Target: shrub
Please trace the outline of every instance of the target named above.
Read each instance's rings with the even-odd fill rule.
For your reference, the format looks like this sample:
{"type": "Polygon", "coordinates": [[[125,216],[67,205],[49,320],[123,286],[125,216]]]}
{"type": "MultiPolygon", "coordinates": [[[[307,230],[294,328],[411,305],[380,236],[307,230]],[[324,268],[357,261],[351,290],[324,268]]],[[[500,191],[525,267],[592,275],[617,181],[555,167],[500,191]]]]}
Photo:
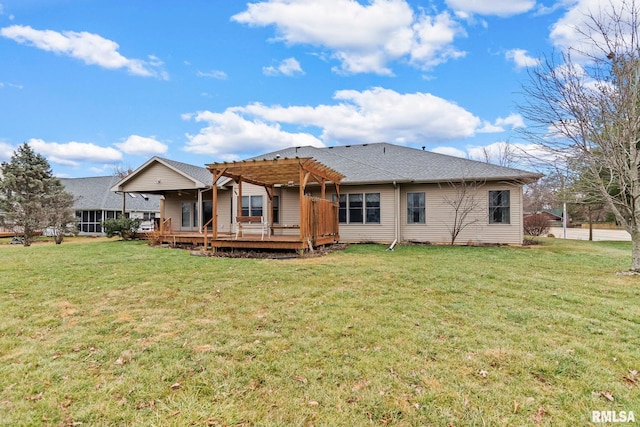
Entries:
{"type": "Polygon", "coordinates": [[[524,218],[523,222],[524,230],[524,234],[531,236],[541,236],[547,234],[549,231],[549,221],[544,215],[540,214],[534,214],[524,218]]]}
{"type": "Polygon", "coordinates": [[[110,219],[106,220],[102,223],[104,232],[108,237],[119,236],[124,240],[137,238],[137,233],[141,223],[141,219],[135,219],[122,217],[115,219],[110,219]]]}

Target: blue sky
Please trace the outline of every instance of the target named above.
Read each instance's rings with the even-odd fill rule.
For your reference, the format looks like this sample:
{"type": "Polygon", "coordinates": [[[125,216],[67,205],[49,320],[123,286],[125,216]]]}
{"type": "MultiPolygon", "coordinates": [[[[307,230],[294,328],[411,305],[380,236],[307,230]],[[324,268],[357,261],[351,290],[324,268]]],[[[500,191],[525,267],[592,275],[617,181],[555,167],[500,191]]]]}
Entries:
{"type": "Polygon", "coordinates": [[[155,155],[202,166],[213,162],[240,159],[286,147],[304,145],[328,146],[385,141],[474,159],[505,142],[527,148],[527,142],[520,140],[517,130],[527,125],[516,109],[528,67],[535,66],[541,56],[570,45],[575,37],[570,28],[599,0],[369,0],[263,0],[259,1],[163,0],[0,0],[0,161],[9,160],[14,149],[25,141],[48,159],[56,175],[63,177],[110,175],[117,169],[136,168],[155,155]]]}

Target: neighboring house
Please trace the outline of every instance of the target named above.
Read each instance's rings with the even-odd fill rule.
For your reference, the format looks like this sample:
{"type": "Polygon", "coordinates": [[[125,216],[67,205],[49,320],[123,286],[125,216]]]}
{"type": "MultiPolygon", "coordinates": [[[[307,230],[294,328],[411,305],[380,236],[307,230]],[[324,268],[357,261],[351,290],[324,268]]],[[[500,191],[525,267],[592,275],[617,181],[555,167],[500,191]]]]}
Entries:
{"type": "Polygon", "coordinates": [[[112,192],[110,188],[122,178],[115,176],[103,176],[101,177],[77,178],[59,178],[66,191],[74,195],[74,208],[77,224],[77,228],[80,235],[98,235],[103,234],[102,224],[104,220],[117,218],[124,211],[126,217],[142,219],[140,231],[153,231],[155,218],[159,217],[160,196],[156,195],[134,192],[125,194],[112,192]]]}
{"type": "Polygon", "coordinates": [[[441,243],[450,242],[458,200],[461,205],[472,206],[458,237],[457,243],[482,243],[521,244],[523,239],[522,185],[538,180],[539,174],[385,143],[320,148],[312,147],[292,147],[238,162],[223,162],[210,164],[203,168],[154,157],[112,187],[112,191],[127,192],[131,191],[162,195],[161,215],[171,233],[200,233],[207,237],[213,223],[217,224],[213,237],[227,234],[232,236],[241,217],[261,217],[269,223],[269,238],[275,241],[277,237],[300,234],[302,241],[309,210],[302,207],[303,197],[334,200],[336,220],[339,226],[339,240],[347,242],[382,242],[407,241],[441,243]],[[313,162],[313,169],[304,171],[304,162],[313,162]],[[292,169],[296,158],[303,169],[292,169]],[[212,221],[213,205],[218,216],[212,221]],[[212,173],[218,178],[214,189],[212,173]]]}
{"type": "Polygon", "coordinates": [[[550,224],[555,225],[562,225],[563,219],[563,209],[546,209],[541,211],[533,213],[525,214],[525,218],[535,215],[539,215],[546,219],[550,224]]]}

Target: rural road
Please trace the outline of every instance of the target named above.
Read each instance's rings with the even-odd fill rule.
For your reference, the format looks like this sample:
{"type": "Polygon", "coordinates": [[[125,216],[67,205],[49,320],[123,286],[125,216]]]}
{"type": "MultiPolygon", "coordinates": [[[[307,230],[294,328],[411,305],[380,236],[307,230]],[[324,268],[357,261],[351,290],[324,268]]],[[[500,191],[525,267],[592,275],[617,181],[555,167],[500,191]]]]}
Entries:
{"type": "MultiPolygon", "coordinates": [[[[629,233],[623,230],[616,230],[594,229],[593,232],[593,241],[630,241],[631,239],[629,233]]],[[[589,230],[580,228],[566,228],[566,238],[574,240],[589,240],[589,230]]],[[[564,238],[563,227],[551,227],[549,233],[553,234],[557,238],[564,238]]]]}

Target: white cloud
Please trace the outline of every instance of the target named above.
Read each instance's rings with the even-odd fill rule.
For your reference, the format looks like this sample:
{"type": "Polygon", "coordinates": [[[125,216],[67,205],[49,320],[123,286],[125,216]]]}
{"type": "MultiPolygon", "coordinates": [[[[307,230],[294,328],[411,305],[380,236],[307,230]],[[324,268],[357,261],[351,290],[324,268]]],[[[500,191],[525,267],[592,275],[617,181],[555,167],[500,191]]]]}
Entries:
{"type": "Polygon", "coordinates": [[[453,147],[441,146],[435,148],[429,151],[431,151],[437,153],[456,157],[465,158],[467,157],[467,153],[459,149],[453,147]]]}
{"type": "Polygon", "coordinates": [[[309,145],[322,146],[322,142],[312,135],[305,133],[290,133],[282,130],[278,123],[268,124],[255,119],[248,119],[237,113],[228,109],[223,113],[214,113],[205,111],[194,114],[184,114],[182,119],[208,123],[197,135],[187,134],[187,141],[185,151],[194,153],[211,155],[225,161],[239,160],[240,156],[270,151],[284,147],[309,145]]]}
{"type": "Polygon", "coordinates": [[[508,116],[504,118],[500,117],[496,119],[494,123],[484,122],[482,128],[478,129],[478,132],[483,133],[491,133],[504,132],[508,128],[514,129],[517,128],[524,128],[525,124],[523,119],[521,115],[513,113],[508,116]]]}
{"type": "Polygon", "coordinates": [[[472,146],[467,149],[468,158],[475,160],[482,161],[487,161],[495,164],[500,162],[498,161],[507,150],[511,150],[509,143],[503,142],[495,142],[485,146],[472,146]]]}
{"type": "Polygon", "coordinates": [[[29,139],[28,143],[34,151],[47,157],[49,161],[65,165],[74,166],[78,166],[81,162],[100,163],[115,163],[122,160],[122,153],[114,148],[106,147],[102,147],[92,143],[71,142],[62,144],[54,142],[47,142],[41,139],[29,139]]]}
{"type": "Polygon", "coordinates": [[[216,79],[221,80],[226,80],[228,76],[227,75],[224,71],[218,70],[212,70],[208,72],[197,71],[197,76],[202,77],[207,77],[216,79]]]}
{"type": "Polygon", "coordinates": [[[274,25],[278,31],[275,40],[291,45],[308,45],[330,50],[332,58],[337,59],[341,64],[337,72],[348,74],[362,73],[393,74],[387,64],[393,60],[407,59],[415,66],[426,69],[452,58],[464,55],[451,45],[455,37],[464,35],[464,30],[445,12],[432,17],[423,13],[416,15],[405,0],[373,0],[365,5],[353,0],[267,0],[247,5],[247,10],[231,17],[237,22],[260,27],[274,25]]]}
{"type": "Polygon", "coordinates": [[[489,160],[490,163],[499,164],[504,160],[505,153],[508,153],[509,161],[510,165],[525,167],[529,167],[537,161],[543,160],[550,161],[553,159],[549,156],[549,150],[537,144],[512,143],[501,141],[482,146],[473,146],[467,148],[468,158],[480,161],[485,161],[489,160]]]}
{"type": "Polygon", "coordinates": [[[15,147],[12,146],[6,143],[0,142],[0,161],[9,161],[11,157],[15,150],[15,147]]]}
{"type": "Polygon", "coordinates": [[[183,115],[183,119],[209,123],[196,135],[188,135],[187,151],[213,155],[225,158],[232,158],[234,154],[253,154],[295,145],[324,145],[356,143],[368,143],[384,141],[399,144],[430,143],[463,139],[474,135],[481,125],[481,120],[469,112],[451,102],[427,93],[416,93],[402,94],[385,88],[375,88],[363,91],[347,90],[335,92],[333,104],[312,106],[269,106],[258,103],[229,108],[221,114],[207,111],[183,115]],[[292,133],[282,128],[286,125],[296,129],[303,128],[309,129],[309,133],[292,133]]]}
{"type": "Polygon", "coordinates": [[[17,89],[23,89],[23,85],[12,83],[4,82],[0,82],[0,89],[2,89],[6,87],[17,89]]]}
{"type": "Polygon", "coordinates": [[[446,0],[447,5],[455,11],[464,12],[469,14],[490,15],[505,17],[519,14],[527,12],[533,9],[536,4],[536,0],[446,0]]]}
{"type": "Polygon", "coordinates": [[[477,130],[477,132],[482,133],[495,133],[504,132],[506,129],[508,127],[512,129],[525,127],[524,120],[520,114],[512,114],[504,118],[499,118],[493,123],[488,122],[484,121],[482,127],[477,130]]]}
{"type": "Polygon", "coordinates": [[[104,38],[99,35],[86,32],[80,32],[68,31],[60,32],[49,30],[37,30],[28,26],[14,25],[0,29],[0,35],[22,44],[26,44],[47,51],[79,59],[90,65],[96,65],[109,69],[116,69],[125,68],[130,74],[148,77],[155,77],[167,80],[168,75],[160,69],[162,62],[153,56],[149,56],[149,60],[131,59],[125,57],[118,52],[119,46],[116,42],[104,38]]]}
{"type": "Polygon", "coordinates": [[[263,67],[263,74],[270,76],[276,76],[280,75],[291,76],[298,74],[304,74],[300,64],[295,58],[287,58],[280,63],[277,67],[271,66],[267,67],[263,67]]]}
{"type": "Polygon", "coordinates": [[[166,153],[168,149],[167,145],[160,142],[153,138],[144,137],[136,135],[130,135],[124,142],[115,144],[120,150],[127,154],[140,155],[140,156],[161,155],[166,153]]]}
{"type": "MultiPolygon", "coordinates": [[[[581,52],[588,54],[593,50],[593,41],[591,41],[583,34],[579,33],[578,29],[585,29],[585,24],[593,24],[588,17],[591,15],[599,17],[604,28],[607,28],[615,24],[611,22],[607,22],[608,16],[615,10],[619,17],[622,23],[632,18],[629,15],[631,8],[631,3],[625,0],[612,0],[608,1],[594,0],[575,0],[569,4],[571,6],[564,16],[557,21],[552,27],[550,35],[550,40],[555,47],[562,50],[566,50],[571,48],[574,55],[574,60],[584,60],[587,58],[582,57],[581,52]]],[[[604,44],[601,36],[597,34],[592,34],[599,43],[604,44]]],[[[624,31],[624,23],[619,27],[624,31]]]]}
{"type": "Polygon", "coordinates": [[[483,123],[482,127],[478,129],[479,134],[480,133],[496,133],[503,132],[504,128],[495,124],[485,121],[483,121],[483,123]]]}
{"type": "Polygon", "coordinates": [[[439,146],[429,151],[443,154],[485,162],[496,164],[500,164],[504,159],[505,151],[509,153],[509,166],[529,168],[538,159],[551,160],[548,151],[541,146],[536,144],[511,143],[504,141],[499,141],[487,145],[477,146],[469,146],[465,150],[449,146],[439,146]]]}
{"type": "Polygon", "coordinates": [[[413,27],[415,32],[416,43],[412,48],[410,54],[412,63],[418,64],[427,69],[451,59],[456,59],[465,56],[465,53],[454,48],[452,44],[456,36],[464,34],[464,32],[448,13],[443,13],[434,17],[423,15],[413,27]]]}
{"type": "Polygon", "coordinates": [[[527,68],[530,67],[534,67],[540,64],[540,60],[529,55],[527,51],[523,49],[511,49],[506,52],[505,56],[507,60],[512,60],[515,64],[517,69],[527,68]]]}
{"type": "Polygon", "coordinates": [[[427,93],[419,93],[402,94],[385,88],[375,88],[364,91],[346,90],[338,91],[333,95],[337,103],[332,105],[280,107],[255,104],[234,110],[253,115],[263,120],[307,126],[314,126],[322,129],[322,140],[326,143],[337,141],[344,143],[357,143],[385,141],[404,144],[413,141],[434,141],[464,138],[473,135],[480,122],[478,118],[455,104],[427,93]]]}
{"type": "Polygon", "coordinates": [[[504,127],[509,126],[512,128],[524,128],[525,124],[523,119],[521,115],[513,113],[505,118],[498,118],[496,121],[496,125],[504,127]]]}

